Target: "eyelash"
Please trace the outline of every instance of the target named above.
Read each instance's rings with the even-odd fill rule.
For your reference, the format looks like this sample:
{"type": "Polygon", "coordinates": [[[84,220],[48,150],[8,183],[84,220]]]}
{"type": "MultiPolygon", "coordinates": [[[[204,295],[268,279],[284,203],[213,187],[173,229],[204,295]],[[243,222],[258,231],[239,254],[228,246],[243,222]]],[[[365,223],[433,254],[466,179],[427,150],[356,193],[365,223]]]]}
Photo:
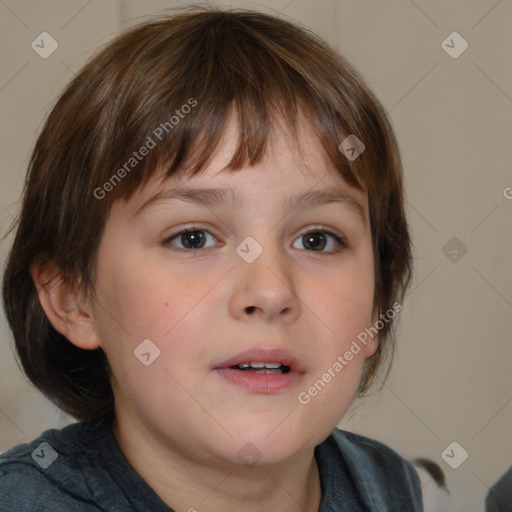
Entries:
{"type": "MultiPolygon", "coordinates": [[[[306,235],[313,233],[323,233],[334,238],[339,247],[333,251],[311,251],[305,250],[305,252],[332,255],[339,253],[348,248],[348,243],[345,237],[334,232],[325,226],[316,226],[316,227],[300,234],[296,239],[297,240],[306,235]]],[[[211,234],[215,238],[217,237],[205,229],[197,227],[191,227],[175,233],[171,235],[162,241],[162,245],[172,251],[191,254],[194,253],[198,253],[204,248],[192,249],[185,249],[176,247],[172,245],[172,241],[184,234],[190,232],[203,232],[211,234]]]]}

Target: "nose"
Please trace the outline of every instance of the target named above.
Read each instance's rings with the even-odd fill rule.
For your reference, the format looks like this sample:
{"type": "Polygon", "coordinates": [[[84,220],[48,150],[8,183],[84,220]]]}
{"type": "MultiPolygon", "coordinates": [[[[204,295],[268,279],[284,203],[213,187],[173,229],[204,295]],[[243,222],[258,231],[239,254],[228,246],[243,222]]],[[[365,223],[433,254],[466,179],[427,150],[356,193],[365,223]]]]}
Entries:
{"type": "Polygon", "coordinates": [[[260,321],[268,323],[284,323],[289,324],[294,322],[300,314],[301,302],[296,293],[296,278],[290,260],[282,250],[277,249],[271,249],[267,246],[255,261],[248,263],[237,255],[236,267],[232,273],[234,280],[233,290],[230,302],[230,312],[233,317],[245,321],[260,321]]]}

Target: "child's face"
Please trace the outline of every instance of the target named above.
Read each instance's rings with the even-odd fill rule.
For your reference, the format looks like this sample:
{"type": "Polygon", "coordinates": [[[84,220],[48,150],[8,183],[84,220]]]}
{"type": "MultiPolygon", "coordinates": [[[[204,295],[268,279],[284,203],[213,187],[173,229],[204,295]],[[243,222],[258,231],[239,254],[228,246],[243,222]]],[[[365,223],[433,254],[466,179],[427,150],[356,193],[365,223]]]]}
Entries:
{"type": "Polygon", "coordinates": [[[236,139],[235,125],[231,126],[221,150],[204,173],[194,177],[153,182],[127,201],[115,203],[99,248],[96,280],[97,304],[94,309],[95,329],[112,367],[117,419],[127,429],[142,429],[166,451],[175,452],[200,463],[242,463],[242,453],[261,457],[258,464],[278,463],[311,449],[328,435],[347,410],[357,390],[365,357],[376,351],[375,339],[336,372],[332,366],[347,352],[359,333],[371,324],[374,287],[372,245],[366,193],[350,188],[327,163],[311,129],[303,125],[300,136],[304,158],[299,156],[283,129],[263,162],[252,168],[219,172],[229,162],[236,139]],[[163,198],[134,213],[158,190],[217,188],[224,193],[236,192],[244,204],[238,208],[226,199],[217,204],[163,198]],[[322,190],[335,187],[345,199],[337,202],[303,204],[296,210],[282,204],[288,197],[322,190]],[[284,374],[261,374],[225,368],[235,362],[288,362],[292,371],[284,374]],[[197,232],[163,243],[173,235],[191,226],[197,232]],[[343,248],[326,229],[344,237],[349,247],[343,248]],[[235,356],[260,348],[261,355],[235,356]],[[160,350],[158,358],[152,344],[139,346],[147,338],[160,350]],[[284,352],[275,356],[264,352],[278,349],[284,352]],[[301,236],[308,231],[321,232],[315,236],[301,236]],[[317,380],[317,392],[307,392],[317,380]]]}

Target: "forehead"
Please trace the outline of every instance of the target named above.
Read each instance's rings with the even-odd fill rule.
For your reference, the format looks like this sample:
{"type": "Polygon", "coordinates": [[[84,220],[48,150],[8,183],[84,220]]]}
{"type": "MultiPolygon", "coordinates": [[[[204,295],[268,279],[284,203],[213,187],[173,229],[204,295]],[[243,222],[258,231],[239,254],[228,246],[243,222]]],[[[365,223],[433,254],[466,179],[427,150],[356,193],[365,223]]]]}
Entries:
{"type": "Polygon", "coordinates": [[[362,210],[367,211],[367,196],[366,191],[358,189],[348,184],[329,160],[310,122],[301,114],[297,127],[296,133],[282,120],[274,125],[268,139],[268,144],[263,160],[252,166],[245,166],[238,170],[230,169],[228,165],[236,148],[240,129],[236,119],[232,117],[223,134],[222,139],[209,164],[199,173],[192,175],[186,169],[178,174],[168,177],[163,170],[156,172],[154,177],[144,186],[139,189],[130,200],[130,209],[133,214],[138,211],[154,198],[174,196],[185,198],[200,189],[194,196],[203,198],[205,202],[223,202],[227,205],[240,208],[244,206],[248,197],[257,193],[272,197],[281,196],[282,206],[290,206],[291,195],[308,195],[310,199],[327,199],[327,195],[342,194],[349,198],[354,198],[354,204],[362,203],[362,210]]]}

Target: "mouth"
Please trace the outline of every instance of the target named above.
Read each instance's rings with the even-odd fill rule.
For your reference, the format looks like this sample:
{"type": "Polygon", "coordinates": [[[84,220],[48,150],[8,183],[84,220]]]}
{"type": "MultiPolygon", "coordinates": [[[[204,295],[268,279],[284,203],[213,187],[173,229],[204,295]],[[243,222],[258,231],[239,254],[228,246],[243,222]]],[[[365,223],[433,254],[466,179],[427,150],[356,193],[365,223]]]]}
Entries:
{"type": "Polygon", "coordinates": [[[253,362],[249,363],[244,363],[236,365],[229,367],[234,370],[239,370],[244,372],[248,372],[258,374],[279,374],[288,373],[291,371],[290,367],[279,362],[269,363],[271,362],[253,362]]]}
{"type": "Polygon", "coordinates": [[[273,393],[296,385],[305,373],[305,368],[300,362],[283,349],[274,349],[257,348],[243,352],[215,366],[214,371],[229,383],[254,393],[273,393]]]}

